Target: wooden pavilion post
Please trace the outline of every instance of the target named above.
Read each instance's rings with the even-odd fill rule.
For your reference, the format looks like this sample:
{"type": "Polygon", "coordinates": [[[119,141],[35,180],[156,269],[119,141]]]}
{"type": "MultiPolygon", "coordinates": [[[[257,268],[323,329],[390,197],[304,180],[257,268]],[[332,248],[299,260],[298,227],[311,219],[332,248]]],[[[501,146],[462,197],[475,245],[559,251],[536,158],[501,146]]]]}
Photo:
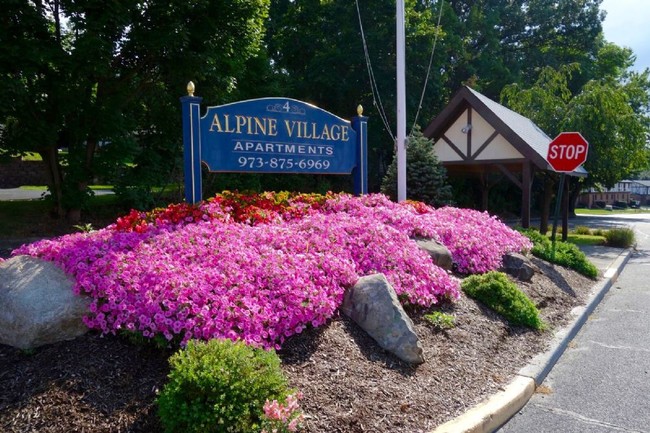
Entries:
{"type": "Polygon", "coordinates": [[[529,160],[522,162],[522,189],[521,187],[522,195],[521,222],[523,228],[529,228],[530,226],[531,195],[532,181],[531,164],[529,160]]]}

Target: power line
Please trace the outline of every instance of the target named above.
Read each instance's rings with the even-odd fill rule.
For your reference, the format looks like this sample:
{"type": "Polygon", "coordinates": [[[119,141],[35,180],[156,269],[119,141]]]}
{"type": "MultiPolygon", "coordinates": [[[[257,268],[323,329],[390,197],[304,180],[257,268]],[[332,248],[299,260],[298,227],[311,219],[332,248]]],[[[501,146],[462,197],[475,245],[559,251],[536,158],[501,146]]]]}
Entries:
{"type": "MultiPolygon", "coordinates": [[[[355,0],[355,3],[357,12],[365,59],[370,81],[373,100],[374,105],[378,111],[385,128],[394,141],[396,138],[389,123],[380,95],[379,90],[370,59],[367,42],[362,22],[359,4],[358,0],[355,0]]],[[[438,38],[444,1],[445,0],[441,0],[438,17],[436,31],[424,83],[413,124],[411,131],[415,128],[422,106],[431,72],[436,47],[438,38]]]]}
{"type": "Polygon", "coordinates": [[[416,113],[411,131],[411,134],[416,125],[422,106],[423,100],[425,95],[432,66],[435,50],[437,43],[442,13],[443,8],[444,0],[440,0],[440,6],[439,13],[434,41],[431,53],[426,76],[424,84],[416,113]]]}
{"type": "Polygon", "coordinates": [[[355,0],[356,7],[359,23],[365,58],[370,80],[373,102],[378,111],[385,128],[393,140],[395,140],[395,136],[393,133],[389,123],[382,103],[377,84],[371,63],[366,39],[361,18],[361,15],[358,0],[355,0]]]}

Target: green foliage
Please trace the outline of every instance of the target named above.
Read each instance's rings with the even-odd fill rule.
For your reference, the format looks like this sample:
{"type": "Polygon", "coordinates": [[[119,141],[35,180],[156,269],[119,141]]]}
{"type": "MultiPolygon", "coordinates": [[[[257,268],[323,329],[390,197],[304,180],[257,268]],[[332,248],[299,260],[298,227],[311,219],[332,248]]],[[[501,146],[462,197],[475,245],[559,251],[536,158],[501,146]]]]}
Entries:
{"type": "MultiPolygon", "coordinates": [[[[451,198],[451,188],[446,181],[446,171],[433,152],[433,142],[425,137],[417,127],[413,132],[409,140],[406,163],[407,163],[406,171],[407,195],[408,199],[420,201],[430,205],[439,206],[448,202],[451,198]]],[[[397,197],[397,163],[395,157],[383,180],[381,191],[395,201],[397,197]]]]}
{"type": "MultiPolygon", "coordinates": [[[[572,63],[579,64],[582,70],[593,63],[602,44],[602,27],[601,22],[603,17],[599,7],[602,0],[539,0],[526,2],[526,11],[523,24],[527,27],[522,43],[526,61],[525,67],[527,82],[531,82],[537,71],[547,66],[555,68],[572,63]]],[[[572,85],[578,88],[592,77],[586,74],[576,78],[572,85]]]]}
{"type": "Polygon", "coordinates": [[[20,349],[20,353],[25,356],[28,357],[33,356],[37,353],[37,349],[33,348],[29,348],[27,349],[20,349]]]}
{"type": "Polygon", "coordinates": [[[648,168],[649,162],[647,143],[650,122],[647,113],[648,105],[639,107],[639,111],[635,111],[631,91],[632,84],[621,84],[611,80],[602,80],[588,82],[579,94],[574,97],[567,106],[567,116],[565,122],[565,130],[580,131],[590,144],[588,159],[584,166],[589,175],[582,183],[581,188],[585,189],[598,184],[610,189],[622,179],[648,168]]]}
{"type": "Polygon", "coordinates": [[[325,194],[330,191],[337,191],[352,192],[352,176],[342,176],[299,174],[244,173],[204,173],[203,192],[204,198],[211,197],[225,190],[232,191],[249,191],[258,193],[266,191],[286,191],[325,194]]]}
{"type": "Polygon", "coordinates": [[[156,334],[153,338],[145,337],[138,331],[120,330],[119,335],[127,340],[131,344],[136,346],[152,348],[159,351],[163,351],[173,347],[178,348],[180,341],[180,337],[176,336],[175,339],[170,342],[161,334],[156,334]]]}
{"type": "Polygon", "coordinates": [[[604,238],[605,233],[606,232],[602,229],[595,229],[592,231],[592,235],[597,236],[603,236],[604,238]]]}
{"type": "Polygon", "coordinates": [[[137,188],[136,200],[144,201],[147,197],[141,193],[153,182],[169,181],[174,163],[181,155],[181,123],[178,97],[182,95],[187,82],[192,79],[201,93],[211,103],[226,102],[235,95],[245,97],[241,92],[235,92],[238,80],[256,73],[247,69],[256,65],[248,61],[260,52],[270,0],[187,2],[181,1],[115,2],[109,7],[101,0],[69,0],[62,7],[19,0],[7,0],[0,12],[0,77],[5,84],[6,103],[0,107],[0,155],[38,152],[45,163],[56,213],[60,216],[76,217],[90,198],[86,186],[98,176],[119,176],[120,186],[130,180],[137,188]],[[154,173],[158,178],[138,182],[144,174],[148,176],[154,173]],[[130,167],[140,172],[129,177],[130,167]],[[64,148],[68,150],[65,156],[58,151],[64,148]]]}
{"type": "Polygon", "coordinates": [[[522,325],[538,330],[544,329],[545,325],[539,316],[539,312],[530,299],[522,292],[517,287],[504,273],[494,271],[481,275],[473,275],[466,278],[462,281],[461,286],[463,290],[468,296],[477,300],[484,304],[504,317],[513,325],[517,326],[522,325]]]}
{"type": "Polygon", "coordinates": [[[567,64],[556,70],[550,67],[545,67],[540,71],[536,81],[532,86],[525,88],[518,84],[512,84],[504,87],[501,94],[501,99],[504,104],[513,110],[533,120],[544,132],[553,137],[564,130],[562,123],[565,115],[565,108],[572,96],[568,84],[578,68],[577,64],[567,64]]]}
{"type": "Polygon", "coordinates": [[[559,241],[556,240],[555,248],[554,252],[551,240],[534,229],[520,229],[520,231],[529,238],[534,245],[531,251],[533,255],[549,262],[557,264],[574,270],[590,278],[595,279],[598,275],[598,270],[588,259],[582,251],[575,245],[571,243],[559,241]]]}
{"type": "Polygon", "coordinates": [[[590,228],[585,226],[576,226],[574,230],[575,233],[581,235],[591,235],[592,233],[590,228]]]}
{"type": "Polygon", "coordinates": [[[170,358],[171,371],[169,375],[169,381],[162,390],[157,401],[159,408],[159,416],[167,432],[206,433],[247,433],[258,430],[263,414],[263,406],[266,400],[284,400],[290,391],[280,368],[280,361],[275,352],[251,347],[241,342],[233,342],[229,340],[211,340],[207,343],[190,341],[185,349],[178,352],[170,358]]]}
{"type": "Polygon", "coordinates": [[[91,223],[84,223],[86,224],[81,224],[73,225],[73,227],[81,232],[88,233],[92,232],[95,230],[91,223]]]}
{"type": "MultiPolygon", "coordinates": [[[[242,0],[118,2],[108,9],[101,0],[69,0],[61,7],[21,0],[6,0],[0,13],[0,71],[6,103],[0,106],[0,157],[37,151],[50,169],[51,189],[59,216],[64,216],[66,207],[82,208],[91,198],[84,187],[100,175],[116,185],[116,192],[133,207],[146,208],[159,204],[154,188],[180,181],[181,132],[178,99],[191,79],[206,103],[215,105],[254,97],[282,95],[305,100],[348,119],[362,103],[369,118],[369,178],[372,191],[377,191],[393,156],[395,99],[395,63],[390,61],[395,51],[393,0],[359,1],[367,46],[360,41],[356,3],[347,1],[242,0]],[[364,47],[373,65],[374,86],[381,90],[381,100],[371,92],[364,47]]],[[[607,43],[602,39],[598,0],[571,1],[505,2],[405,2],[408,69],[406,77],[408,125],[428,122],[444,107],[451,93],[466,83],[496,100],[506,83],[518,83],[521,88],[537,87],[530,101],[530,112],[511,107],[533,119],[551,136],[562,130],[580,130],[591,143],[588,181],[609,182],[604,174],[638,171],[649,158],[640,148],[641,130],[636,123],[648,120],[648,75],[629,73],[633,52],[607,43]],[[536,83],[545,66],[571,68],[573,75],[536,83]],[[436,36],[432,73],[420,104],[420,95],[436,36]],[[618,150],[624,145],[629,159],[622,159],[618,150]]],[[[311,191],[346,189],[338,180],[310,184],[311,191]]],[[[294,189],[285,184],[279,189],[294,189]]]]}
{"type": "Polygon", "coordinates": [[[613,247],[626,248],[630,247],[635,244],[635,234],[633,229],[628,227],[623,227],[619,228],[614,228],[609,230],[604,233],[607,245],[613,247]]]}
{"type": "Polygon", "coordinates": [[[538,257],[551,262],[573,269],[586,276],[593,279],[597,278],[598,274],[597,268],[591,263],[585,255],[576,245],[566,242],[556,241],[554,258],[552,252],[552,248],[537,249],[533,248],[532,253],[538,257]]]}
{"type": "Polygon", "coordinates": [[[425,320],[432,324],[436,328],[440,330],[450,329],[455,327],[455,317],[451,314],[446,313],[439,311],[434,311],[424,315],[425,320]]]}
{"type": "Polygon", "coordinates": [[[539,245],[543,247],[550,246],[551,242],[549,238],[545,235],[541,233],[537,230],[533,228],[529,228],[525,229],[525,228],[518,227],[517,230],[525,235],[532,242],[535,247],[539,245]]]}
{"type": "Polygon", "coordinates": [[[590,144],[588,158],[584,166],[590,176],[581,179],[576,187],[584,189],[598,185],[611,188],[620,180],[648,168],[650,161],[646,138],[650,130],[650,120],[648,116],[650,97],[647,90],[650,85],[647,73],[639,75],[623,73],[628,63],[620,58],[620,67],[609,66],[602,70],[620,74],[603,76],[585,82],[578,91],[572,89],[577,76],[584,72],[577,63],[564,65],[557,68],[545,67],[534,84],[527,88],[514,84],[505,87],[501,94],[502,102],[512,109],[530,118],[543,130],[552,137],[563,131],[580,131],[590,144]]]}

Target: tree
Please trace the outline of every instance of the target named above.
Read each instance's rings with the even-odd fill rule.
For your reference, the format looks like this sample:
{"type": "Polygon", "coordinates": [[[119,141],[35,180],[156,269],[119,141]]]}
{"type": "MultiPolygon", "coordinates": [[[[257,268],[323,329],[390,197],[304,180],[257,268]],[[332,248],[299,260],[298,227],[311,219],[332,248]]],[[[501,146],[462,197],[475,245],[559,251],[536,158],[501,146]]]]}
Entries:
{"type": "MultiPolygon", "coordinates": [[[[448,203],[451,199],[451,186],[447,184],[446,170],[438,160],[433,151],[433,141],[424,137],[419,128],[415,128],[409,138],[407,150],[407,183],[408,187],[407,198],[423,202],[433,206],[440,206],[448,203]]],[[[382,183],[381,191],[395,201],[397,197],[397,164],[395,158],[387,171],[382,183]]]]}
{"type": "Polygon", "coordinates": [[[649,131],[646,114],[635,112],[630,102],[629,84],[621,84],[611,80],[589,81],[583,88],[582,92],[574,97],[568,105],[565,123],[567,130],[581,131],[590,144],[588,159],[584,166],[589,173],[588,177],[581,182],[581,189],[600,186],[611,189],[615,184],[648,168],[650,163],[647,143],[649,131]]]}
{"type": "MultiPolygon", "coordinates": [[[[599,39],[602,29],[601,22],[605,15],[599,10],[600,0],[532,0],[522,1],[500,0],[448,0],[451,13],[445,14],[442,26],[447,41],[457,39],[462,42],[450,55],[444,67],[449,70],[451,86],[456,89],[463,84],[468,84],[492,99],[498,99],[502,88],[509,83],[520,83],[527,87],[533,84],[543,67],[550,66],[556,68],[576,62],[582,66],[582,72],[593,61],[600,46],[599,39]]],[[[578,88],[590,78],[577,74],[572,78],[576,83],[571,85],[578,88]]]]}
{"type": "MultiPolygon", "coordinates": [[[[526,89],[516,85],[507,86],[502,93],[502,101],[512,109],[530,118],[552,137],[563,131],[579,131],[590,144],[588,158],[584,166],[588,173],[588,177],[571,182],[572,205],[581,190],[592,187],[612,188],[618,181],[649,168],[648,138],[650,134],[648,94],[648,70],[642,74],[628,73],[624,66],[630,64],[628,58],[618,57],[623,60],[622,67],[606,67],[619,75],[609,75],[586,83],[576,95],[569,88],[571,74],[579,67],[575,66],[562,67],[559,71],[549,67],[543,69],[535,85],[526,89]]],[[[606,45],[604,55],[608,63],[611,59],[612,45],[606,45]]],[[[550,194],[548,190],[542,211],[547,217],[550,194]]]]}
{"type": "MultiPolygon", "coordinates": [[[[355,2],[338,0],[328,1],[302,0],[272,0],[266,41],[273,64],[286,78],[288,96],[308,101],[344,117],[352,115],[358,104],[364,105],[364,115],[369,116],[369,160],[371,189],[377,190],[393,153],[396,103],[395,95],[395,2],[391,0],[359,0],[359,9],[369,56],[379,94],[373,94],[364,53],[364,45],[355,2]],[[385,114],[385,123],[380,117],[385,114]]],[[[440,41],[435,53],[433,76],[428,83],[419,122],[426,123],[440,109],[451,90],[447,84],[448,74],[441,67],[455,48],[443,43],[444,36],[436,25],[439,1],[406,0],[407,79],[409,126],[414,121],[435,35],[439,33],[440,41]]]]}
{"type": "Polygon", "coordinates": [[[525,62],[522,61],[522,39],[525,35],[525,12],[520,3],[504,0],[449,0],[449,13],[444,15],[443,27],[446,41],[458,40],[456,49],[449,53],[449,70],[452,88],[456,89],[465,84],[469,84],[490,98],[497,99],[500,91],[504,85],[519,81],[525,62]]]}
{"type": "Polygon", "coordinates": [[[580,65],[579,72],[574,75],[570,87],[574,94],[587,81],[593,77],[586,75],[589,65],[596,58],[601,47],[602,37],[602,24],[605,14],[600,8],[601,0],[529,0],[524,2],[522,6],[525,10],[525,34],[522,40],[523,59],[526,65],[522,82],[528,86],[533,85],[540,71],[546,67],[558,69],[565,65],[576,63],[580,65]]]}
{"type": "Polygon", "coordinates": [[[167,175],[180,151],[180,121],[178,101],[188,80],[195,80],[203,95],[213,101],[228,101],[249,64],[248,60],[259,51],[269,0],[221,0],[206,2],[116,0],[107,4],[101,0],[57,0],[34,2],[23,0],[9,0],[0,13],[2,28],[0,35],[0,77],[8,84],[6,102],[0,109],[0,123],[3,127],[0,137],[3,153],[18,154],[30,151],[40,153],[48,168],[49,188],[55,200],[57,215],[78,219],[91,181],[101,166],[115,171],[116,165],[134,162],[141,172],[152,173],[140,164],[147,162],[151,168],[152,156],[159,156],[160,163],[153,167],[161,177],[167,175]]]}

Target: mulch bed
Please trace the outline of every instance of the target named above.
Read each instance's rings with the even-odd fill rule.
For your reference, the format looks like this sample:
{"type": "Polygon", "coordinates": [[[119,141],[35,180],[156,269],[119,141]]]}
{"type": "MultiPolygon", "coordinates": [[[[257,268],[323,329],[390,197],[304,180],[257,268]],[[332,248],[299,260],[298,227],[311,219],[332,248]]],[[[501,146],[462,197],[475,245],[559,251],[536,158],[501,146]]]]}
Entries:
{"type": "MultiPolygon", "coordinates": [[[[506,385],[533,356],[547,349],[553,331],[568,323],[573,307],[584,304],[594,282],[571,271],[534,259],[534,263],[541,269],[530,283],[518,283],[519,287],[531,297],[549,326],[549,331],[539,332],[510,326],[491,311],[464,296],[459,301],[440,306],[441,310],[456,316],[456,326],[448,330],[438,330],[424,320],[422,311],[409,310],[422,344],[427,362],[417,367],[408,366],[383,350],[351,321],[338,316],[326,326],[307,330],[285,342],[279,354],[291,386],[305,394],[301,403],[306,415],[305,432],[339,433],[358,432],[426,432],[462,413],[506,385]]],[[[164,386],[169,369],[167,359],[171,353],[145,346],[135,345],[122,338],[89,333],[77,339],[25,352],[0,344],[0,432],[161,432],[162,427],[157,419],[155,401],[157,391],[164,386]]]]}

